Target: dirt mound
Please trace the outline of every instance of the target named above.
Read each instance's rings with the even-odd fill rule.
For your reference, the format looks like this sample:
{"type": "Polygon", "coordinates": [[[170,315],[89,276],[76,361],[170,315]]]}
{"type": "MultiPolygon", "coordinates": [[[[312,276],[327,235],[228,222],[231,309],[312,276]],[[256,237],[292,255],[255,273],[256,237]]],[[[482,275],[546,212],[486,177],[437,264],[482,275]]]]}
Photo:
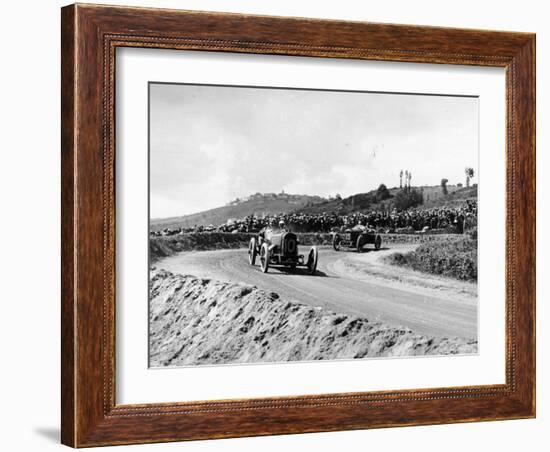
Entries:
{"type": "Polygon", "coordinates": [[[392,327],[363,318],[339,314],[280,299],[276,293],[268,293],[250,285],[223,282],[173,274],[163,270],[153,270],[150,287],[150,365],[154,367],[160,366],[289,361],[363,358],[367,357],[460,354],[477,352],[477,342],[456,338],[437,338],[418,335],[406,328],[392,327]]]}

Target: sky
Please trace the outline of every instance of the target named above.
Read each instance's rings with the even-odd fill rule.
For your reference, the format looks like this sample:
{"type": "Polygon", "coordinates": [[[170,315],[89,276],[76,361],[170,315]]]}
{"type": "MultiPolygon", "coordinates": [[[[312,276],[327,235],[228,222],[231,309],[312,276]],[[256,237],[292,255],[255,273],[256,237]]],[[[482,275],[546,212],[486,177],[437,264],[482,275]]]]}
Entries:
{"type": "Polygon", "coordinates": [[[425,95],[214,86],[150,83],[150,218],[162,218],[189,214],[221,206],[236,198],[242,198],[254,193],[281,192],[325,196],[339,194],[344,197],[374,189],[383,183],[390,187],[399,186],[399,170],[412,172],[412,185],[439,185],[442,178],[448,179],[450,184],[465,183],[464,168],[474,167],[476,183],[478,164],[478,99],[473,97],[433,96],[425,95]]]}

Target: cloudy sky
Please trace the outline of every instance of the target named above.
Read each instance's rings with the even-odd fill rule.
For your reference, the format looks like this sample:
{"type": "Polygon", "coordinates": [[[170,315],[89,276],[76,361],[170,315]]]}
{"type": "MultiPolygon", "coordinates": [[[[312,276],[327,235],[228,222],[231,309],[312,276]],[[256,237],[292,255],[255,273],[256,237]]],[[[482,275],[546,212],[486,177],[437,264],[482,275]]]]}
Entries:
{"type": "Polygon", "coordinates": [[[451,184],[464,181],[464,167],[474,167],[477,182],[478,157],[478,103],[477,98],[376,93],[368,93],[166,84],[151,83],[150,88],[150,209],[152,218],[184,215],[224,205],[231,200],[258,192],[281,192],[327,196],[339,193],[343,196],[369,191],[384,182],[388,187],[398,186],[400,169],[412,171],[412,185],[438,185],[443,177],[451,184]]]}

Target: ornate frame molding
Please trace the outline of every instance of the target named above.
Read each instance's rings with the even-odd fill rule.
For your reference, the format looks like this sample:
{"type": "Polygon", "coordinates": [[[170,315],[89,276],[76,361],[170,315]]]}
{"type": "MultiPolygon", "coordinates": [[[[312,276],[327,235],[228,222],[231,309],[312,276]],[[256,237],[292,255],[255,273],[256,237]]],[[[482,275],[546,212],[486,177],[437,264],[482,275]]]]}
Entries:
{"type": "Polygon", "coordinates": [[[62,442],[73,447],[321,431],[534,417],[535,410],[535,37],[531,34],[330,21],[84,5],[70,5],[62,10],[62,442]],[[115,68],[117,47],[137,47],[270,54],[505,67],[506,73],[507,136],[506,329],[506,383],[501,385],[201,402],[119,406],[115,402],[115,176],[115,68]]]}

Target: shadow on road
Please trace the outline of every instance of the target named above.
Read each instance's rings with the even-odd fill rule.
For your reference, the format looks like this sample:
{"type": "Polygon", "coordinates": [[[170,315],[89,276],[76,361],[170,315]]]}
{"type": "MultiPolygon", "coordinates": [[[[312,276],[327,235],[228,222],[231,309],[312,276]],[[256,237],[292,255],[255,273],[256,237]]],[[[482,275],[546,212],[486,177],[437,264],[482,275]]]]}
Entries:
{"type": "MultiPolygon", "coordinates": [[[[335,278],[331,276],[320,270],[316,270],[315,274],[310,274],[306,268],[297,268],[293,270],[287,267],[269,267],[268,273],[271,275],[278,275],[282,276],[289,275],[302,275],[305,277],[318,277],[335,278]]],[[[260,266],[256,269],[261,272],[260,266]]]]}
{"type": "Polygon", "coordinates": [[[366,253],[377,252],[391,249],[388,247],[382,247],[378,250],[373,249],[375,248],[362,248],[364,249],[360,252],[362,253],[366,253]]]}
{"type": "Polygon", "coordinates": [[[305,276],[314,277],[331,277],[324,272],[319,270],[316,270],[315,274],[310,274],[307,269],[303,268],[297,268],[293,270],[289,268],[284,267],[280,268],[274,267],[274,269],[279,270],[279,274],[303,275],[305,276]]]}

